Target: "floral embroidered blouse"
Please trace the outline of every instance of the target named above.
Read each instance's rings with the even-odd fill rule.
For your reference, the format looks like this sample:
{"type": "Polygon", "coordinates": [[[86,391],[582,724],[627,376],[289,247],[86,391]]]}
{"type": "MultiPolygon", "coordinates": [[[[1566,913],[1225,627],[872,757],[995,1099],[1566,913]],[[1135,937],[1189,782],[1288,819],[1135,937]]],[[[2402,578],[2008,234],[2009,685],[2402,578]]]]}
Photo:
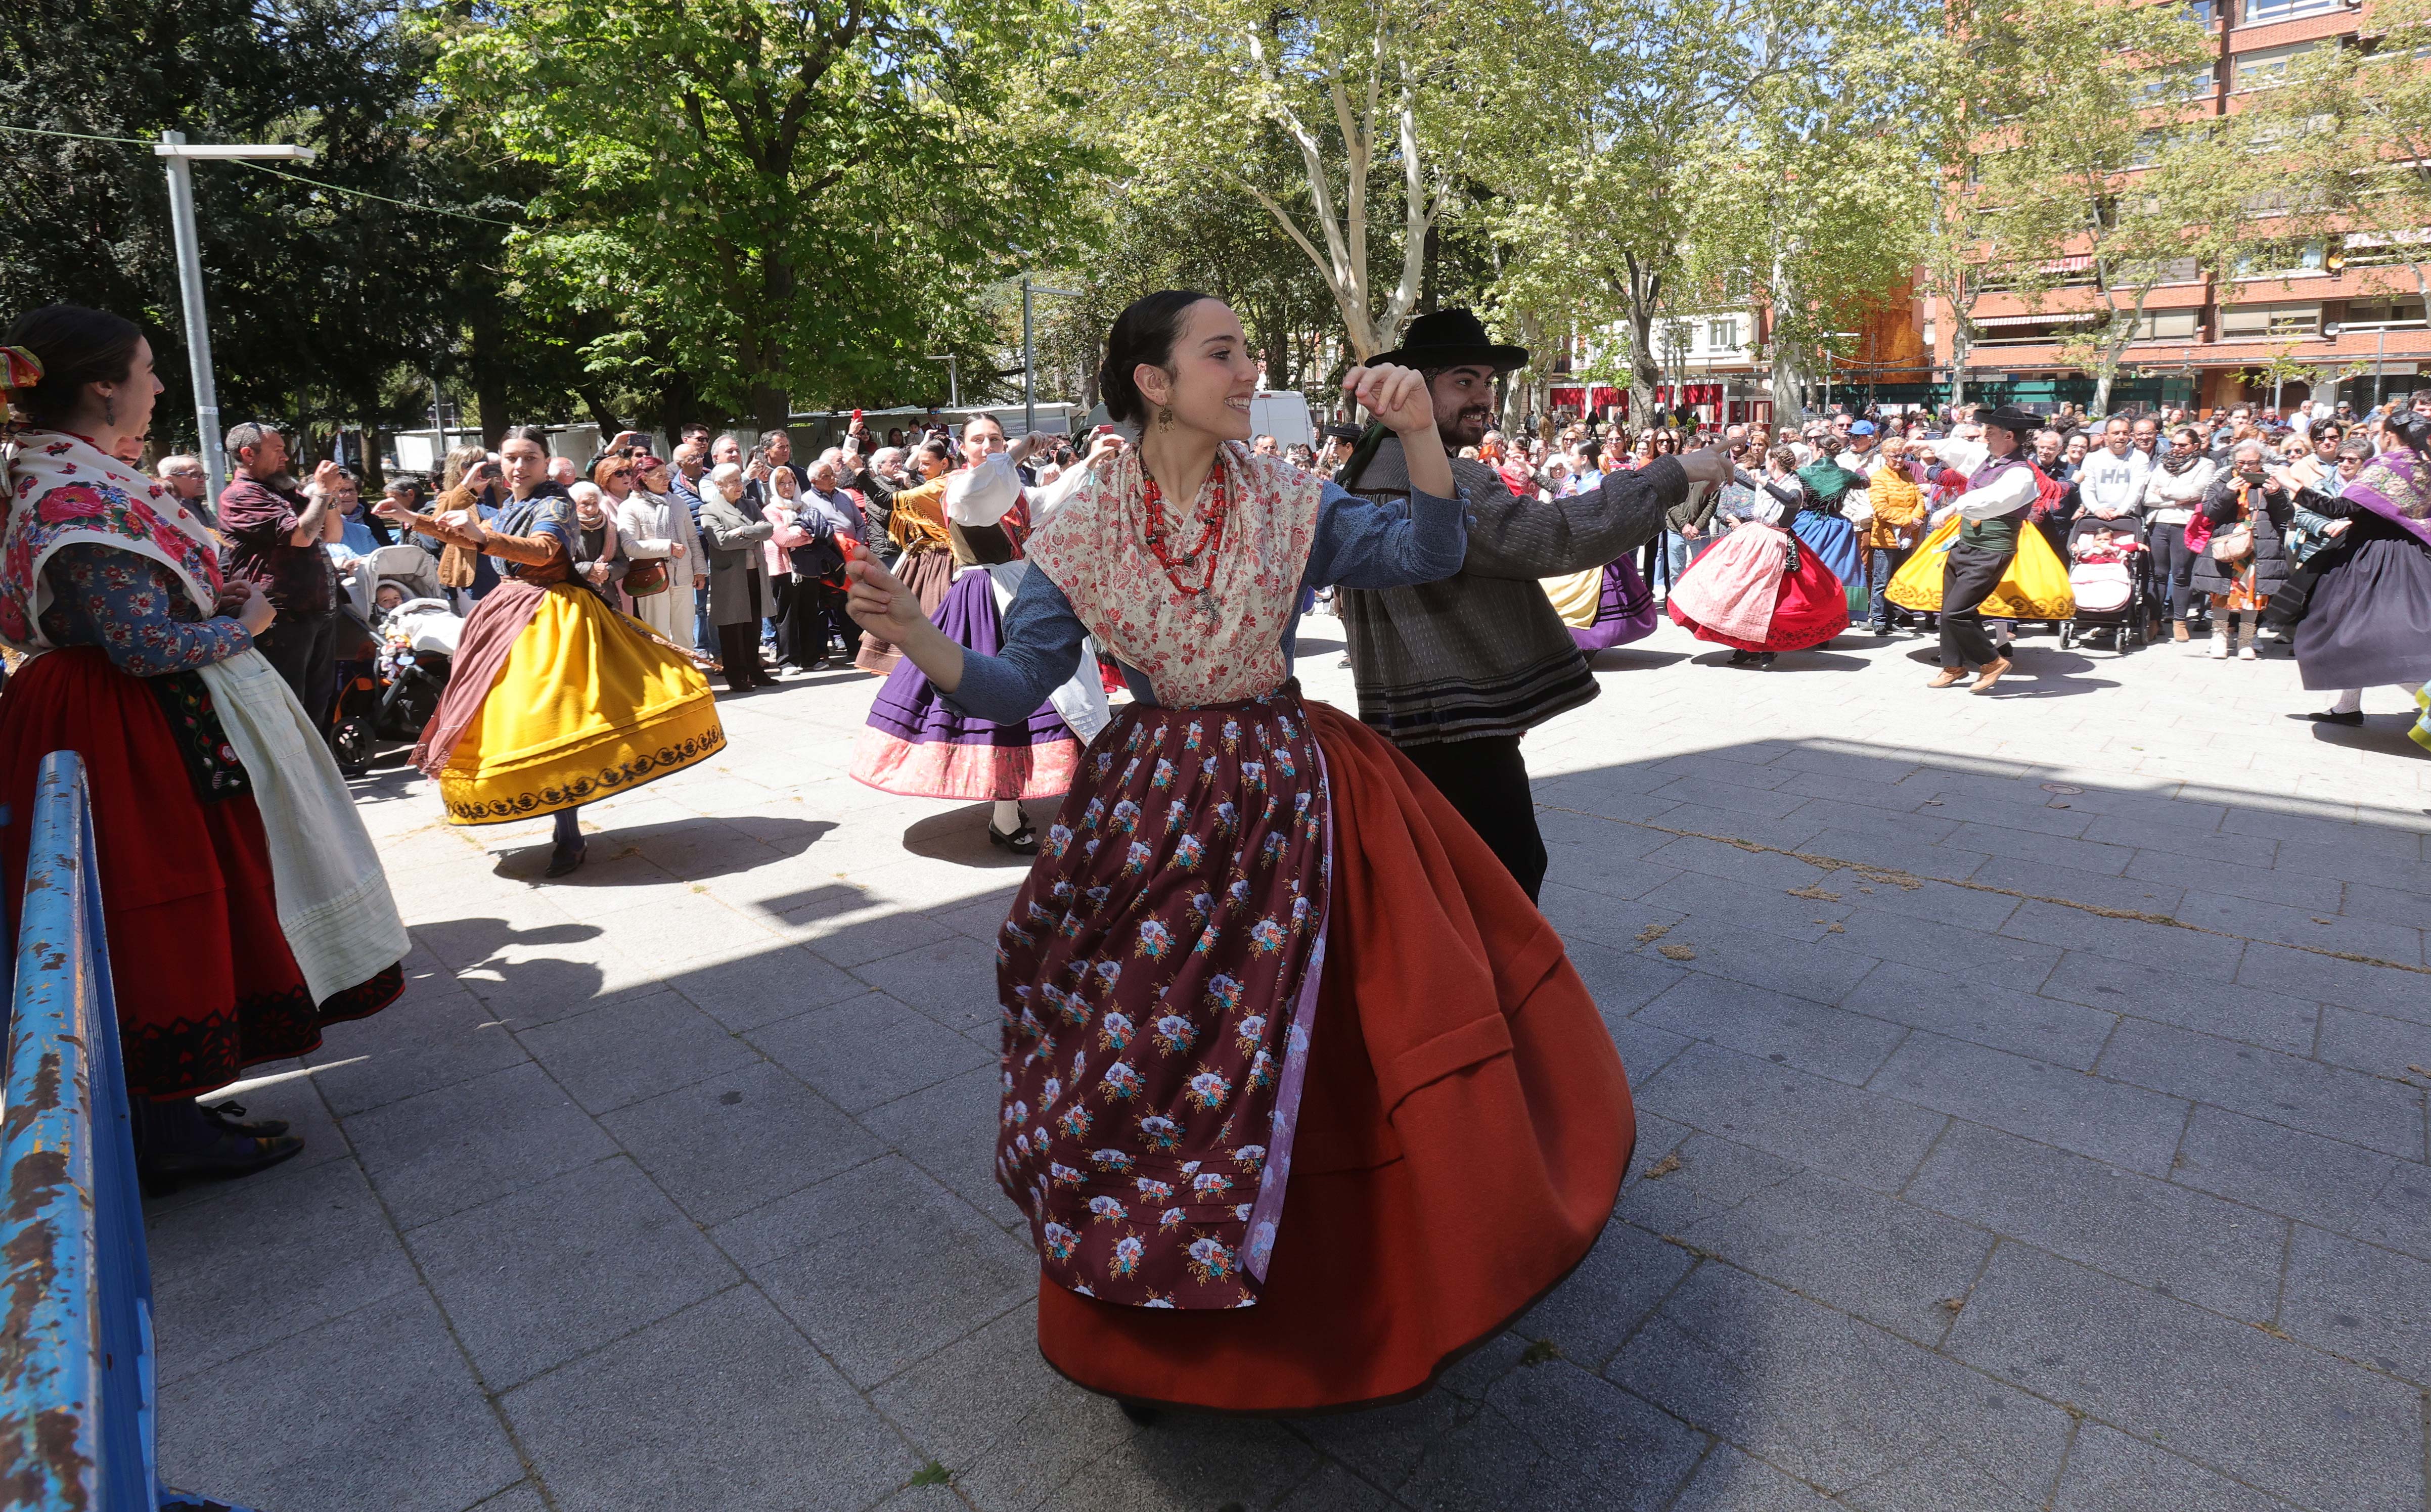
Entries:
{"type": "Polygon", "coordinates": [[[56,646],[98,646],[121,672],[147,678],[197,669],[236,656],[253,646],[253,637],[237,619],[225,616],[205,617],[173,572],[158,562],[95,543],[80,542],[60,546],[44,564],[54,597],[41,617],[42,633],[56,646]]]}
{"type": "MultiPolygon", "coordinates": [[[[1315,534],[1299,582],[1302,596],[1323,587],[1386,588],[1438,580],[1460,569],[1466,551],[1466,502],[1413,491],[1407,512],[1360,497],[1329,481],[1323,485],[1315,534]]],[[[1087,627],[1064,590],[1033,562],[1003,616],[1001,652],[994,657],[965,651],[961,682],[946,703],[969,717],[1010,723],[1022,720],[1076,671],[1087,627]]],[[[1127,664],[1122,669],[1135,697],[1147,705],[1160,702],[1147,676],[1127,664]]],[[[1281,636],[1285,667],[1290,664],[1299,613],[1294,609],[1281,636]]]]}

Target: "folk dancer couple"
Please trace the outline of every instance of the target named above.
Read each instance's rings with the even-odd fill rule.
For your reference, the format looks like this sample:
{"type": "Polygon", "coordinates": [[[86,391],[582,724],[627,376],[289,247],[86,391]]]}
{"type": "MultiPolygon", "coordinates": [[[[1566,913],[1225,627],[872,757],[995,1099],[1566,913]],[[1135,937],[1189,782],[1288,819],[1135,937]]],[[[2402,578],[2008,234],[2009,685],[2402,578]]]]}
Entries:
{"type": "Polygon", "coordinates": [[[1378,1403],[1423,1391],[1444,1366],[1533,1303],[1584,1257],[1607,1221],[1633,1143],[1634,1117],[1619,1059],[1557,936],[1457,806],[1376,731],[1300,694],[1289,664],[1303,593],[1342,587],[1356,661],[1396,632],[1403,606],[1428,608],[1417,647],[1361,669],[1362,703],[1424,746],[1494,741],[1503,751],[1453,767],[1452,783],[1474,797],[1487,769],[1519,784],[1484,815],[1527,814],[1516,730],[1550,702],[1573,707],[1595,691],[1536,579],[1618,556],[1648,536],[1710,459],[1659,463],[1602,497],[1527,502],[1450,457],[1504,358],[1483,344],[1429,353],[1432,377],[1386,362],[1353,370],[1344,386],[1389,432],[1351,476],[1388,499],[1364,498],[1247,446],[1257,367],[1237,318],[1218,299],[1172,290],[1134,302],[1113,326],[1099,384],[1115,419],[1142,428],[1138,445],[1106,446],[1034,524],[995,655],[968,648],[922,613],[918,596],[873,563],[851,565],[853,616],[900,651],[964,716],[1021,723],[1101,645],[1134,695],[1089,745],[998,940],[1003,1086],[996,1173],[1030,1220],[1041,1260],[1040,1348],[1056,1369],[1145,1419],[1159,1404],[1280,1414],[1378,1403]],[[1422,657],[1458,652],[1479,686],[1465,686],[1422,657]],[[1463,586],[1509,612],[1498,619],[1461,599],[1463,586]]]}

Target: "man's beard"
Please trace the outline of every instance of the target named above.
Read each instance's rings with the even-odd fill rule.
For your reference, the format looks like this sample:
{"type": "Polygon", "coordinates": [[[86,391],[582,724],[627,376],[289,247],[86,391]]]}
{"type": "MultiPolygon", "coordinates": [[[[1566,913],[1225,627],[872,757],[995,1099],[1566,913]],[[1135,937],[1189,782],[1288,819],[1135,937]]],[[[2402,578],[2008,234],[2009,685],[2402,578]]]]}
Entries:
{"type": "Polygon", "coordinates": [[[1455,451],[1462,447],[1480,445],[1486,430],[1491,428],[1494,412],[1491,404],[1478,404],[1462,410],[1455,414],[1450,424],[1440,427],[1443,440],[1448,449],[1455,451]]]}
{"type": "Polygon", "coordinates": [[[286,492],[293,492],[299,487],[299,480],[293,472],[285,468],[260,479],[267,486],[275,490],[286,492]]]}

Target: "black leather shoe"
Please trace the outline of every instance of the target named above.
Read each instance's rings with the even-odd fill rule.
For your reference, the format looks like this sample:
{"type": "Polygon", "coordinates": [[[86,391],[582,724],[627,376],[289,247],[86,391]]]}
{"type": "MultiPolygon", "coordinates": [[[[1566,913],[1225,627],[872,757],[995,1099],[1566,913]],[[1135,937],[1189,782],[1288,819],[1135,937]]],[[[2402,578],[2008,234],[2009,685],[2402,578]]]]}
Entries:
{"type": "Polygon", "coordinates": [[[580,867],[586,859],[587,846],[582,843],[571,848],[558,848],[553,850],[551,860],[544,874],[545,878],[554,879],[568,875],[580,867]]]}
{"type": "Polygon", "coordinates": [[[287,1120],[273,1118],[244,1121],[245,1109],[242,1103],[231,1100],[213,1105],[201,1105],[203,1116],[225,1133],[244,1137],[270,1138],[287,1134],[291,1126],[287,1120]]]}
{"type": "Polygon", "coordinates": [[[2360,727],[2364,717],[2359,710],[2348,712],[2312,712],[2303,716],[2313,722],[2349,727],[2360,727]]]}
{"type": "Polygon", "coordinates": [[[1015,832],[1007,834],[996,829],[991,820],[987,829],[991,844],[1018,855],[1034,855],[1038,848],[1038,838],[1034,826],[1026,823],[1015,832]]]}
{"type": "Polygon", "coordinates": [[[304,1147],[304,1140],[292,1134],[267,1138],[226,1137],[209,1150],[160,1154],[140,1164],[140,1176],[145,1192],[161,1196],[191,1181],[230,1179],[253,1174],[294,1157],[304,1147]]]}

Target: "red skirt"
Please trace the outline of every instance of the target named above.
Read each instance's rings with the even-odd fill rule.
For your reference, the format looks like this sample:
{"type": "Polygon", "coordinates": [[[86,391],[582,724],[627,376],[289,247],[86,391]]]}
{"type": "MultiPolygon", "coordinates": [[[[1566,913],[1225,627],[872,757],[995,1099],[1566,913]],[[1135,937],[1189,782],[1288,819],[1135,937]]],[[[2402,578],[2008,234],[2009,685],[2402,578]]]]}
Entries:
{"type": "Polygon", "coordinates": [[[1776,604],[1767,636],[1760,642],[1739,638],[1702,625],[1684,613],[1675,599],[1667,605],[1669,616],[1698,638],[1752,652],[1776,652],[1801,650],[1823,645],[1850,627],[1851,615],[1846,588],[1812,546],[1802,541],[1797,548],[1798,569],[1782,574],[1776,604]]]}
{"type": "Polygon", "coordinates": [[[1041,1279],[1038,1337],[1046,1359],[1080,1386],[1128,1399],[1220,1411],[1285,1415],[1379,1403],[1424,1391],[1443,1369],[1527,1309],[1582,1261],[1608,1222],[1635,1141],[1635,1116],[1622,1065],[1594,1002],[1551,929],[1483,841],[1401,754],[1359,722],[1314,701],[1307,712],[1326,759],[1336,850],[1328,944],[1281,1233],[1258,1305],[1236,1311],[1153,1310],[1103,1303],[1041,1279]]]}
{"type": "Polygon", "coordinates": [[[0,832],[9,929],[18,924],[40,762],[53,750],[75,749],[84,759],[125,1067],[130,1089],[156,1099],[195,1095],[236,1080],[247,1066],[302,1055],[319,1047],[323,1025],[377,1013],[403,992],[400,966],[315,1004],[277,920],[267,842],[253,797],[242,791],[206,802],[198,798],[177,739],[148,680],[119,672],[98,647],[73,647],[36,657],[9,679],[0,697],[0,798],[14,817],[0,832]]]}

